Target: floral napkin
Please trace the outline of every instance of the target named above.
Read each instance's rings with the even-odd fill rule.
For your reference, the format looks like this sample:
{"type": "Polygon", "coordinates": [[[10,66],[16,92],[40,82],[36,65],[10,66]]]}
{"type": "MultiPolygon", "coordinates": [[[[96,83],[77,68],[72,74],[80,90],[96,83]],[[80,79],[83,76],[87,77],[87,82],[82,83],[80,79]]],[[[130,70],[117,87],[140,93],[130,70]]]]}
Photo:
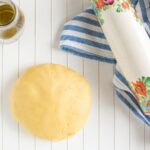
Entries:
{"type": "MultiPolygon", "coordinates": [[[[127,81],[119,69],[118,65],[117,67],[117,62],[113,54],[109,45],[108,44],[104,34],[100,26],[94,11],[93,8],[88,8],[80,14],[76,16],[71,20],[64,25],[64,29],[61,35],[60,42],[60,50],[66,51],[79,56],[100,61],[106,63],[112,64],[116,64],[116,68],[113,80],[113,82],[118,99],[124,103],[137,117],[145,123],[150,126],[150,116],[145,115],[139,104],[137,100],[137,96],[136,98],[131,91],[131,89],[127,81]]],[[[146,30],[148,35],[150,36],[150,5],[149,0],[132,0],[132,3],[141,19],[144,24],[145,30],[146,30]]],[[[118,5],[117,11],[123,11],[124,9],[128,9],[128,5],[125,1],[120,0],[120,5],[118,5]]],[[[139,89],[143,89],[142,90],[138,92],[144,92],[145,86],[142,81],[138,83],[135,83],[135,88],[139,89]]],[[[104,3],[97,3],[98,7],[104,7],[104,3]]],[[[104,0],[108,3],[112,3],[114,1],[112,0],[104,0]]],[[[101,24],[103,23],[103,19],[101,17],[101,24]]],[[[137,16],[135,12],[135,17],[137,16]]]]}

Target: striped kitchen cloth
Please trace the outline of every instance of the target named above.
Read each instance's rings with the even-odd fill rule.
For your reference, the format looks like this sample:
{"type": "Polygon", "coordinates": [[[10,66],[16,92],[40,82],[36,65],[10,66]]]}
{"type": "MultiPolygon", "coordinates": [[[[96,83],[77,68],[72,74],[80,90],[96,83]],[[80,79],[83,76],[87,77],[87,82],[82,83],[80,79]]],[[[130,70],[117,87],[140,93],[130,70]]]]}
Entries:
{"type": "MultiPolygon", "coordinates": [[[[114,57],[110,47],[108,44],[104,34],[99,24],[96,16],[92,8],[88,8],[80,14],[76,16],[71,20],[64,25],[64,29],[61,35],[60,40],[60,49],[74,54],[80,56],[112,64],[117,64],[115,57],[114,57]]],[[[115,73],[114,75],[113,82],[118,99],[124,103],[134,114],[146,124],[150,126],[150,116],[146,116],[141,109],[136,99],[130,90],[129,86],[127,81],[120,71],[118,66],[116,65],[115,73]]],[[[132,0],[132,3],[134,6],[144,24],[144,26],[150,38],[150,0],[132,0]]]]}

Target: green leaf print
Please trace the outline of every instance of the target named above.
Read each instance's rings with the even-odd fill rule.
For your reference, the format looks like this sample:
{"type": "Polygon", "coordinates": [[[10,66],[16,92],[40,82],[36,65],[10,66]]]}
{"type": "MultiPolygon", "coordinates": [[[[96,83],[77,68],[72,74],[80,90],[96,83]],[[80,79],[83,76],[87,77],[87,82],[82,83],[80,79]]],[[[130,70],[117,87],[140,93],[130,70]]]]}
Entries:
{"type": "Polygon", "coordinates": [[[100,19],[100,24],[103,25],[104,23],[104,19],[100,19]]]}
{"type": "Polygon", "coordinates": [[[123,10],[121,6],[118,6],[117,10],[115,11],[119,12],[122,12],[123,10]]]}
{"type": "Polygon", "coordinates": [[[140,104],[142,105],[146,105],[147,104],[147,100],[144,98],[146,97],[140,96],[140,104]]]}
{"type": "Polygon", "coordinates": [[[146,87],[150,88],[150,77],[147,77],[145,81],[146,87]]]}
{"type": "Polygon", "coordinates": [[[147,90],[147,95],[150,96],[150,90],[147,90]]]}
{"type": "Polygon", "coordinates": [[[107,9],[106,5],[103,9],[104,11],[107,10],[107,9]]]}
{"type": "Polygon", "coordinates": [[[97,2],[97,0],[91,0],[91,2],[97,2]]]}
{"type": "Polygon", "coordinates": [[[139,81],[141,81],[145,83],[146,78],[143,76],[140,78],[139,77],[139,81]]]}
{"type": "Polygon", "coordinates": [[[110,8],[112,6],[108,5],[109,6],[106,5],[103,9],[104,11],[110,8]]]}

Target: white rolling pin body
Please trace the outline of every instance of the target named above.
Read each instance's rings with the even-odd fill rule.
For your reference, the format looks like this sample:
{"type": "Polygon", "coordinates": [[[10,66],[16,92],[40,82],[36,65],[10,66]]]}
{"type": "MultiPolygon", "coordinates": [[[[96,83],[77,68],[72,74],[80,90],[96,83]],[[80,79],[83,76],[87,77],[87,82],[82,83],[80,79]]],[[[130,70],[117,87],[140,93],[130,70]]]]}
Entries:
{"type": "Polygon", "coordinates": [[[132,91],[139,102],[145,114],[150,114],[150,40],[141,22],[132,6],[128,1],[120,0],[112,1],[114,0],[97,0],[99,1],[94,1],[95,9],[97,16],[102,28],[104,33],[113,52],[117,60],[119,66],[122,72],[128,81],[132,91]]]}

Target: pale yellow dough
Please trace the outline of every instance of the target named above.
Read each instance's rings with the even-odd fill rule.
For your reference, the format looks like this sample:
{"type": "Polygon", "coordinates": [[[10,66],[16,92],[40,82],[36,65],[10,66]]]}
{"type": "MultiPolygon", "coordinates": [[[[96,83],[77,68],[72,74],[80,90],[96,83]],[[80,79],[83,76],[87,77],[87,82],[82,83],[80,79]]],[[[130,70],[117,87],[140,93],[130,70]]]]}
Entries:
{"type": "Polygon", "coordinates": [[[84,78],[84,77],[80,75],[76,72],[61,65],[49,64],[42,65],[38,65],[26,70],[24,74],[17,80],[12,90],[11,97],[11,108],[13,115],[19,123],[31,133],[35,136],[45,139],[56,141],[61,140],[73,135],[83,127],[87,119],[91,106],[91,91],[90,87],[88,83],[84,78]]]}

